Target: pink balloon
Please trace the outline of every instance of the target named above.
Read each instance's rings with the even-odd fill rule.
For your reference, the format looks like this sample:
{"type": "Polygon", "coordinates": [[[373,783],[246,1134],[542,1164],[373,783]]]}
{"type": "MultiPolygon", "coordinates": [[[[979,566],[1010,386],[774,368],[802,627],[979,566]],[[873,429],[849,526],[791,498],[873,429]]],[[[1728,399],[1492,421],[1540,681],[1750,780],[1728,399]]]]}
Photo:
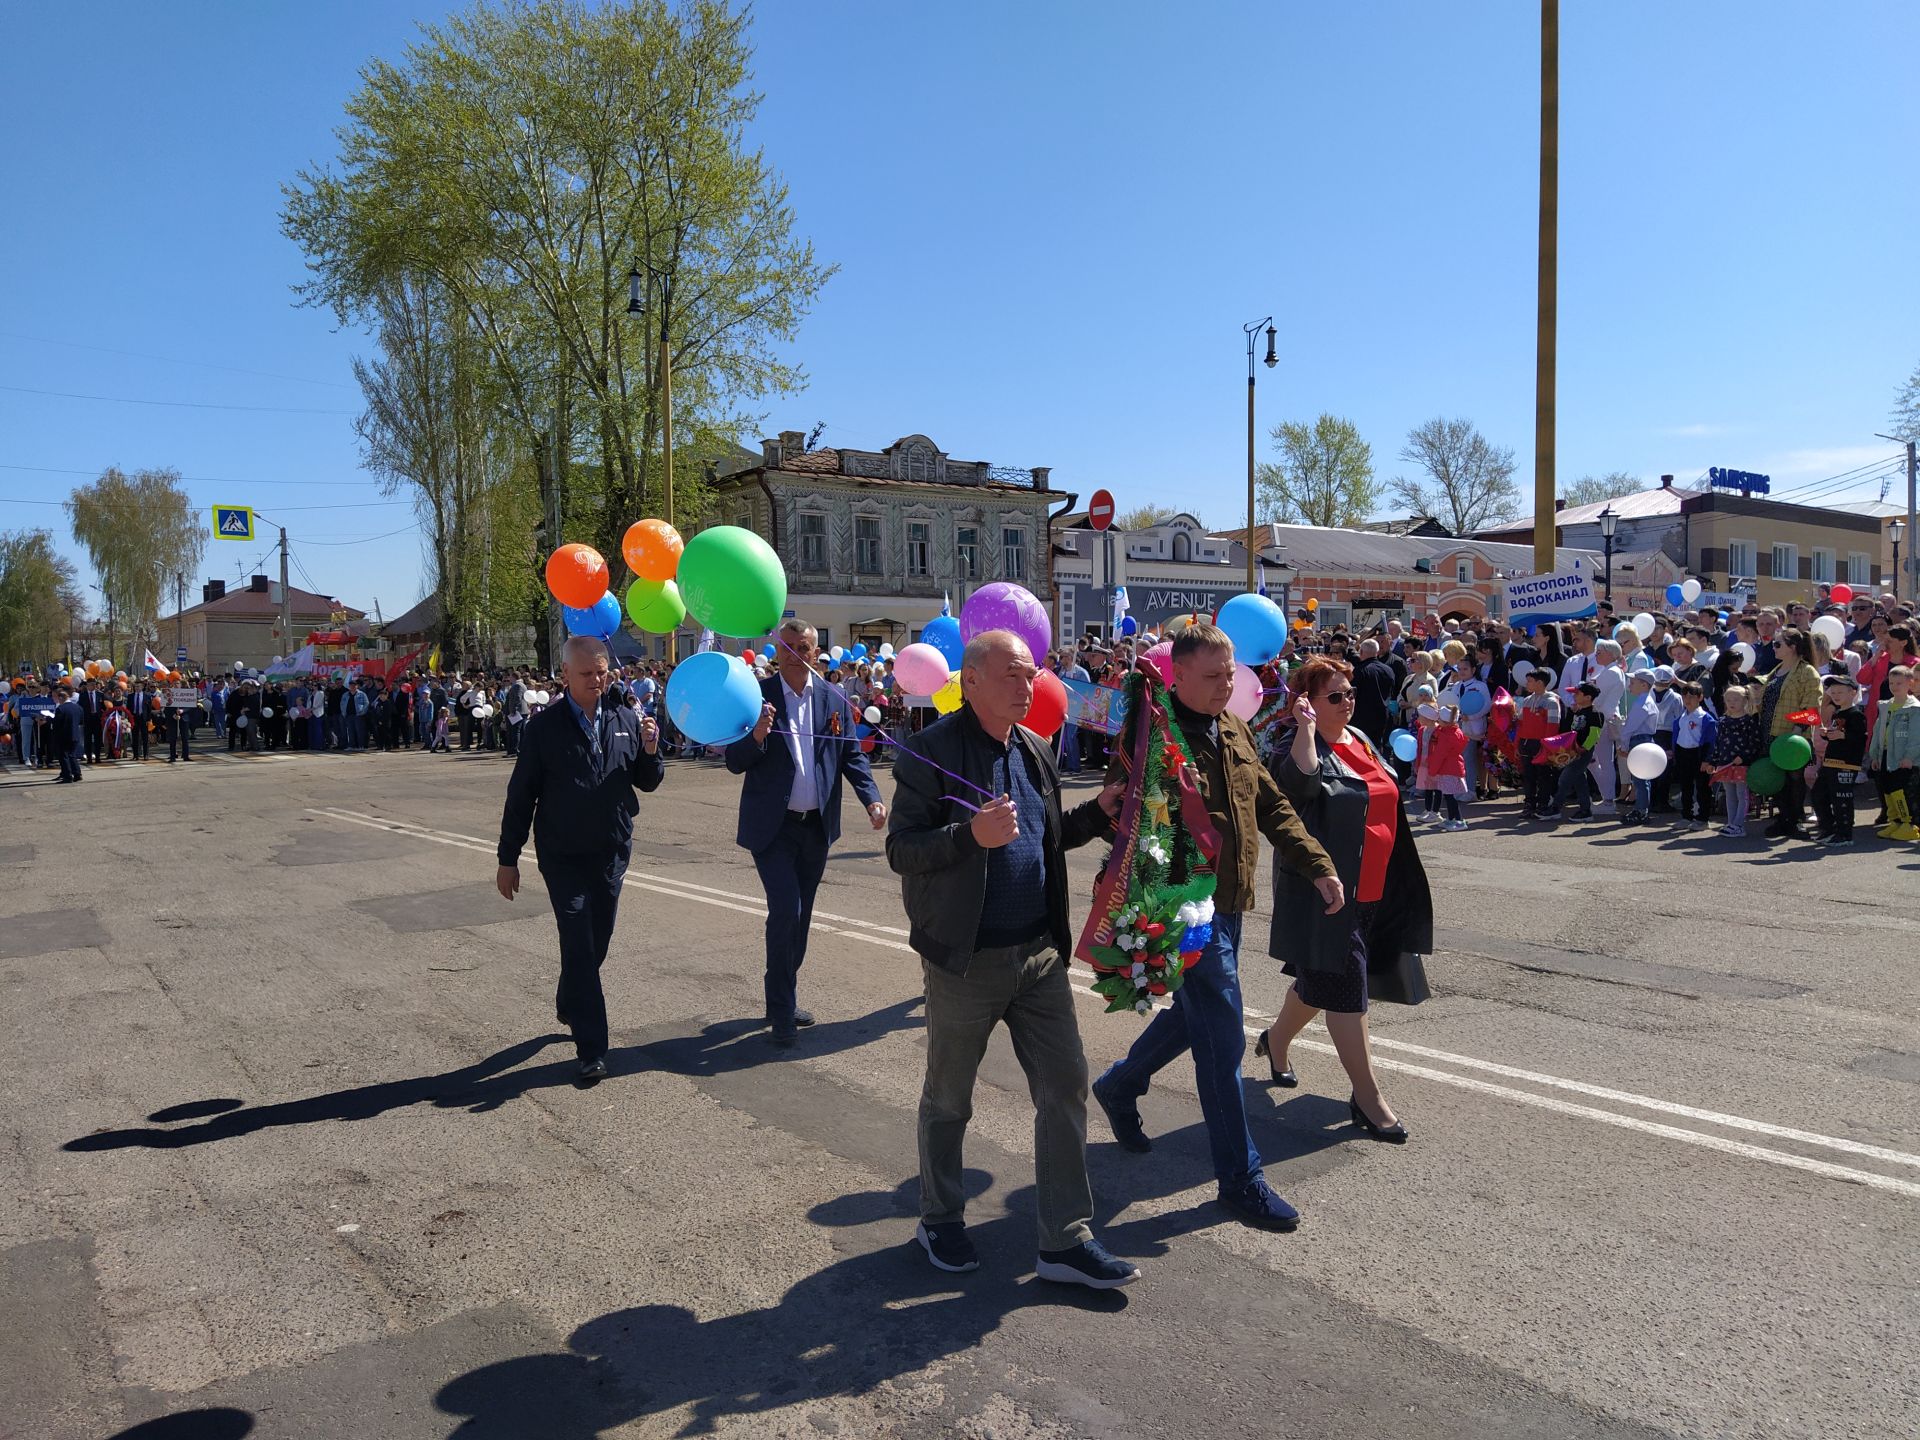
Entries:
{"type": "Polygon", "coordinates": [[[1163,641],[1149,649],[1138,657],[1137,663],[1150,669],[1165,683],[1171,683],[1171,659],[1172,647],[1171,642],[1163,641]]]}
{"type": "Polygon", "coordinates": [[[898,651],[895,658],[895,679],[906,693],[918,696],[932,695],[946,685],[950,677],[947,659],[936,647],[923,642],[915,642],[898,651]]]}
{"type": "Polygon", "coordinates": [[[1263,686],[1259,676],[1252,668],[1244,664],[1236,664],[1235,669],[1233,690],[1226,707],[1229,713],[1250,722],[1258,712],[1264,700],[1263,686]]]}

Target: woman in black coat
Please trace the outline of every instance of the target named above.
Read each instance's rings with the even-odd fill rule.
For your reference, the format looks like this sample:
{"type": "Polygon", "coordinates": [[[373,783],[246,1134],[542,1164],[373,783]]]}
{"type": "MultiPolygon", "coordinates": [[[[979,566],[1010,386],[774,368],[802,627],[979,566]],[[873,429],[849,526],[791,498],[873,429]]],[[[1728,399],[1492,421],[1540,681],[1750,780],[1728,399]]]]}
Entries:
{"type": "Polygon", "coordinates": [[[1392,767],[1365,734],[1347,724],[1352,704],[1351,670],[1341,661],[1316,656],[1293,676],[1295,732],[1274,763],[1275,778],[1309,831],[1333,859],[1350,904],[1329,916],[1308,882],[1277,866],[1270,951],[1296,979],[1275,1022],[1256,1048],[1269,1057],[1275,1084],[1289,1087],[1299,1083],[1287,1061],[1290,1043],[1321,1012],[1353,1088],[1349,1112],[1354,1123],[1374,1138],[1403,1144],[1408,1133],[1382,1095],[1372,1067],[1366,1015],[1370,998],[1415,1005],[1429,995],[1421,957],[1432,949],[1432,901],[1392,767]]]}

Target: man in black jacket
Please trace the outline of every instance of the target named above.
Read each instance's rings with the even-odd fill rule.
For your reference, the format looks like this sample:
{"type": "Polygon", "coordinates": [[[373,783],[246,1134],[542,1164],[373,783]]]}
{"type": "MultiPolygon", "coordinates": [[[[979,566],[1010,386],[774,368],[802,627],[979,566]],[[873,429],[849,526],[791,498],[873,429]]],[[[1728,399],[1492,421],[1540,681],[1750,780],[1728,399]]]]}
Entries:
{"type": "Polygon", "coordinates": [[[895,759],[897,787],[887,842],[888,864],[902,877],[912,947],[923,959],[929,1056],[918,1121],[922,1220],[915,1237],[935,1267],[948,1272],[971,1271],[979,1261],[965,1230],[962,1149],[977,1069],[996,1023],[1006,1023],[1036,1104],[1036,1194],[1040,1278],[1104,1289],[1128,1284],[1140,1273],[1093,1240],[1085,1145],[1088,1073],[1066,966],[1071,949],[1065,852],[1105,834],[1118,807],[1119,784],[1063,815],[1052,747],[1019,724],[1031,707],[1036,669],[1025,642],[1011,633],[993,630],[969,641],[962,662],[963,707],[920,733],[895,759]]]}
{"type": "Polygon", "coordinates": [[[656,790],[664,777],[655,720],[627,707],[601,708],[609,680],[609,652],[600,640],[575,636],[563,648],[565,695],[527,723],[508,788],[498,850],[497,889],[510,902],[520,886],[518,860],[531,828],[561,938],[561,972],[556,994],[556,1019],[572,1031],[581,1065],[580,1080],[590,1085],[607,1075],[608,1023],[600,970],[608,952],[632,841],[635,792],[656,790]]]}
{"type": "Polygon", "coordinates": [[[83,710],[70,685],[63,681],[55,690],[56,705],[51,726],[52,745],[59,760],[60,774],[55,783],[78,783],[83,777],[81,771],[81,757],[85,739],[85,722],[83,710]]]}

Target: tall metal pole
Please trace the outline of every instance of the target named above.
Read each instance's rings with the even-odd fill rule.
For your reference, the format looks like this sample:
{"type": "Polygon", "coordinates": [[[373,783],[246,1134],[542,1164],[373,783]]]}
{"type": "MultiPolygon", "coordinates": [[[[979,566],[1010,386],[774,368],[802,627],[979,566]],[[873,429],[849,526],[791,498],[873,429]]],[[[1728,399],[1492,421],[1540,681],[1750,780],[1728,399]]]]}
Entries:
{"type": "Polygon", "coordinates": [[[179,653],[184,647],[183,631],[184,619],[184,572],[176,572],[176,666],[180,663],[179,653]]]}
{"type": "MultiPolygon", "coordinates": [[[[670,281],[664,276],[660,276],[660,367],[663,415],[663,478],[664,518],[670,527],[674,522],[673,455],[673,420],[669,334],[670,318],[670,281]]],[[[677,631],[670,631],[666,637],[666,659],[669,665],[676,662],[677,631]]]]}
{"type": "Polygon", "coordinates": [[[292,628],[291,620],[292,610],[289,582],[289,556],[286,527],[279,527],[279,536],[281,602],[280,615],[280,655],[291,653],[289,645],[292,628]]]}
{"type": "MultiPolygon", "coordinates": [[[[1920,556],[1920,527],[1916,526],[1916,499],[1920,484],[1916,484],[1920,469],[1916,459],[1917,443],[1910,439],[1906,443],[1908,488],[1907,503],[1907,533],[1910,538],[1906,593],[1910,601],[1920,602],[1920,563],[1915,562],[1920,556]]],[[[1896,562],[1895,595],[1899,594],[1901,577],[1896,562]]]]}
{"type": "Polygon", "coordinates": [[[1256,591],[1256,547],[1254,542],[1255,508],[1255,377],[1254,330],[1248,330],[1247,337],[1248,377],[1247,398],[1247,503],[1246,507],[1247,593],[1256,591]]]}
{"type": "Polygon", "coordinates": [[[1534,562],[1536,574],[1552,574],[1556,560],[1555,467],[1557,282],[1558,80],[1559,0],[1541,0],[1539,200],[1534,562]]]}

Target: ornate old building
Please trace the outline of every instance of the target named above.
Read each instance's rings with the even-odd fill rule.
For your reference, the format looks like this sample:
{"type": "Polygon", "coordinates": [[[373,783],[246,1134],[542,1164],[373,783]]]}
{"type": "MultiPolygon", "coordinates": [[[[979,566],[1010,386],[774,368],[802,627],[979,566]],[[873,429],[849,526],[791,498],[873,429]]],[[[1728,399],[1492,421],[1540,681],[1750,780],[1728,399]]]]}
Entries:
{"type": "Polygon", "coordinates": [[[774,546],[786,569],[790,610],[819,628],[823,644],[908,643],[949,597],[955,614],[973,589],[992,580],[1018,581],[1051,607],[1053,588],[1050,566],[1053,517],[1076,497],[1050,489],[1048,468],[1013,469],[951,458],[924,435],[907,435],[879,452],[834,447],[808,450],[802,433],[791,431],[763,441],[760,462],[723,474],[714,482],[714,521],[753,529],[774,546]]]}

